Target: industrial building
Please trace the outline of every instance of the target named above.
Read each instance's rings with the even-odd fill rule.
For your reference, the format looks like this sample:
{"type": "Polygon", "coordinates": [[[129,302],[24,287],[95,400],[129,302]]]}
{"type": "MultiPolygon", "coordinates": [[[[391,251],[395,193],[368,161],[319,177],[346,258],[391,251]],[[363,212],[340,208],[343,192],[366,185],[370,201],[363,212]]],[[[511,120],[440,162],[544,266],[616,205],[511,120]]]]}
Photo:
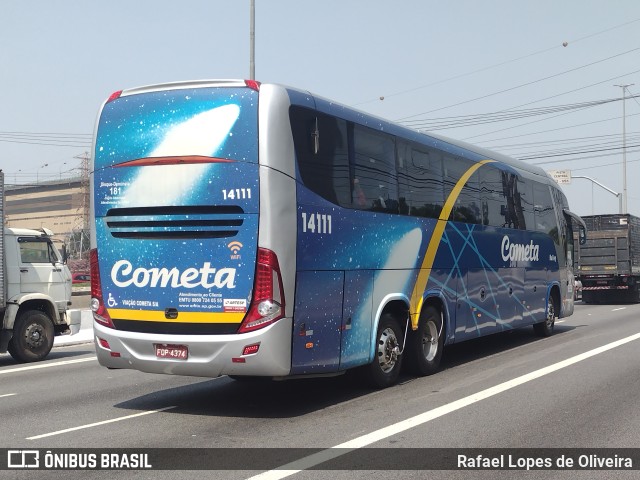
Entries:
{"type": "Polygon", "coordinates": [[[45,227],[54,232],[54,238],[60,243],[64,243],[73,255],[79,254],[86,250],[88,243],[88,211],[89,207],[88,182],[81,177],[72,178],[21,185],[5,185],[5,218],[6,226],[18,228],[26,228],[37,229],[45,227]]]}

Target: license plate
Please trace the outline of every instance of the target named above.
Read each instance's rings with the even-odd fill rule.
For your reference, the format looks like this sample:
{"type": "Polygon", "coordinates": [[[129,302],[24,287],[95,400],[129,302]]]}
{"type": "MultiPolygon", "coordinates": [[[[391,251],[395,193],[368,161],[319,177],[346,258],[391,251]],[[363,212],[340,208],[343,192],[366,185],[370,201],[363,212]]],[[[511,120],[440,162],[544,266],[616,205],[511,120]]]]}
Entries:
{"type": "Polygon", "coordinates": [[[186,345],[166,344],[155,344],[156,356],[159,358],[163,358],[185,360],[188,358],[188,348],[186,345]]]}

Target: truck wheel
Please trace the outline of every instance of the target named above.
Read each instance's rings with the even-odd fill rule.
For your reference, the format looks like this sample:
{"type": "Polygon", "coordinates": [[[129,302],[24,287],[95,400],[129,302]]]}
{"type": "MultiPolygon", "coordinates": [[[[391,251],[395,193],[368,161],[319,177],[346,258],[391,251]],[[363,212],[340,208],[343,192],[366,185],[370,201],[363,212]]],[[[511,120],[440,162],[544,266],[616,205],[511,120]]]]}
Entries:
{"type": "Polygon", "coordinates": [[[550,294],[548,301],[547,313],[546,316],[545,321],[535,324],[533,326],[535,334],[541,337],[548,337],[552,335],[554,328],[556,316],[556,308],[554,296],[550,294]]]}
{"type": "Polygon", "coordinates": [[[443,322],[442,316],[438,309],[433,306],[427,306],[422,312],[417,331],[412,332],[407,340],[407,358],[405,361],[405,365],[413,373],[420,376],[435,374],[438,370],[444,346],[444,337],[442,328],[443,322]],[[407,366],[406,361],[410,361],[407,366]]]}
{"type": "Polygon", "coordinates": [[[400,351],[403,336],[399,324],[391,314],[387,313],[382,315],[380,320],[376,337],[376,342],[374,358],[373,362],[365,367],[368,380],[370,384],[376,388],[385,388],[395,384],[399,376],[402,359],[400,351]]]}
{"type": "Polygon", "coordinates": [[[19,362],[32,362],[44,359],[49,353],[52,348],[54,340],[54,327],[50,318],[42,312],[37,310],[30,310],[22,313],[15,322],[13,332],[13,336],[8,347],[8,351],[15,360],[19,362]]]}

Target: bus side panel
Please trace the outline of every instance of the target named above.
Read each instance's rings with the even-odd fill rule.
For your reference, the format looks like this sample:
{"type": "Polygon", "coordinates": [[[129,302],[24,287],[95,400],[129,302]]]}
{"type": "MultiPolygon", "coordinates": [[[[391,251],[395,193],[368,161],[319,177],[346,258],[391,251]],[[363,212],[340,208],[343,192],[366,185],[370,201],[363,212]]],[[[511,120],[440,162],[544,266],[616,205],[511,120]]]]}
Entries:
{"type": "Polygon", "coordinates": [[[517,266],[511,266],[497,269],[497,288],[498,294],[496,300],[498,307],[498,323],[496,331],[499,332],[512,329],[518,327],[522,322],[522,317],[523,309],[522,305],[524,294],[524,268],[517,266]]]}
{"type": "Polygon", "coordinates": [[[496,297],[491,295],[491,291],[487,276],[487,271],[483,269],[473,269],[466,272],[459,284],[461,287],[458,292],[458,302],[459,304],[458,313],[460,320],[465,322],[466,328],[466,332],[470,338],[497,332],[497,321],[500,317],[496,307],[497,306],[496,297]]]}
{"type": "Polygon", "coordinates": [[[548,274],[546,269],[539,266],[534,266],[525,269],[525,289],[524,300],[526,304],[524,311],[524,324],[531,324],[541,322],[544,318],[546,305],[547,281],[548,274]]]}
{"type": "Polygon", "coordinates": [[[373,287],[373,271],[345,271],[345,286],[340,365],[341,370],[365,364],[369,361],[373,325],[372,298],[370,294],[373,287]]]}
{"type": "Polygon", "coordinates": [[[339,366],[343,299],[344,271],[304,271],[297,274],[296,286],[295,313],[293,329],[292,362],[292,375],[300,374],[323,373],[337,371],[339,366]]]}

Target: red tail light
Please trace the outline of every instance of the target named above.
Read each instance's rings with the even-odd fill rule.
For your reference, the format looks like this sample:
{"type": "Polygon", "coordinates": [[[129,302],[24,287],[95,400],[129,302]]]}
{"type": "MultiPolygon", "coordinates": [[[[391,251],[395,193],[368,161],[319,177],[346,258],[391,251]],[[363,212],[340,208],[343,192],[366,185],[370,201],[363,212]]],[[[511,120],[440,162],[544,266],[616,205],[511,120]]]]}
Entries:
{"type": "Polygon", "coordinates": [[[277,257],[275,253],[267,249],[259,248],[254,285],[252,302],[248,311],[237,333],[243,333],[259,329],[275,322],[284,316],[285,306],[285,300],[280,269],[277,257]]]}
{"type": "Polygon", "coordinates": [[[107,103],[108,103],[119,98],[121,96],[122,92],[122,90],[118,90],[120,91],[113,92],[109,97],[106,102],[107,103]]]}
{"type": "Polygon", "coordinates": [[[259,91],[260,87],[260,82],[253,80],[245,80],[245,84],[247,87],[252,89],[256,91],[259,91]]]}
{"type": "Polygon", "coordinates": [[[94,319],[101,324],[114,329],[115,327],[104,304],[101,286],[97,248],[90,250],[91,288],[91,311],[92,309],[94,319]]]}

